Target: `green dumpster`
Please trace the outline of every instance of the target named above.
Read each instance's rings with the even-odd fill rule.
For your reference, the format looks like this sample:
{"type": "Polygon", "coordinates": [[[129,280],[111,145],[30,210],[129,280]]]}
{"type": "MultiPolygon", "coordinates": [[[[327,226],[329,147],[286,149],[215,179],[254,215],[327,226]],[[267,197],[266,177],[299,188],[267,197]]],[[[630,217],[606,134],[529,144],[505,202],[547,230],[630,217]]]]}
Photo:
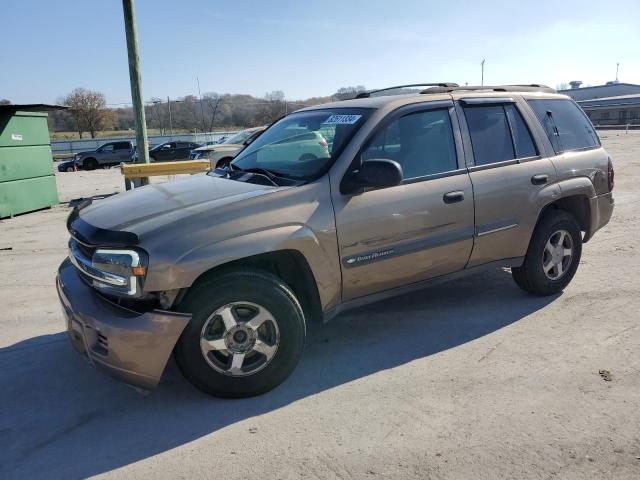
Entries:
{"type": "Polygon", "coordinates": [[[46,111],[62,107],[40,104],[29,105],[0,105],[0,218],[7,217],[56,205],[58,200],[47,121],[46,111]]]}

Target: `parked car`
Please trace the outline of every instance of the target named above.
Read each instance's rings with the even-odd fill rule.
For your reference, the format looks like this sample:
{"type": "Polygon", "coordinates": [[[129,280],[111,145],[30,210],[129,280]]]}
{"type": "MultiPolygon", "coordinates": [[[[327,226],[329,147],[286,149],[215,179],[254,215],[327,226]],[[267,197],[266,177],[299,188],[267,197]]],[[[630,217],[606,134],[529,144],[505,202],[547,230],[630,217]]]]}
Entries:
{"type": "Polygon", "coordinates": [[[205,159],[210,160],[213,168],[220,168],[229,164],[238,153],[257,138],[267,127],[263,126],[244,130],[230,137],[221,144],[208,145],[195,149],[191,152],[190,159],[205,159]]]}
{"type": "Polygon", "coordinates": [[[172,142],[174,141],[161,144],[149,150],[150,161],[156,162],[180,160],[188,159],[191,150],[198,148],[201,145],[191,142],[172,142]]]}
{"type": "Polygon", "coordinates": [[[94,150],[82,152],[75,155],[74,160],[77,166],[85,170],[93,170],[97,168],[106,166],[117,165],[123,162],[129,161],[134,151],[133,145],[131,141],[119,141],[115,142],[109,142],[102,145],[94,150]]]}
{"type": "Polygon", "coordinates": [[[614,174],[612,162],[586,115],[572,99],[543,86],[460,87],[444,83],[416,94],[397,96],[370,96],[306,108],[278,120],[240,153],[226,168],[188,179],[148,186],[75,208],[69,219],[70,253],[58,270],[57,285],[73,346],[122,381],[147,389],[156,387],[172,351],[185,378],[207,393],[225,397],[243,397],[265,393],[287,378],[301,358],[308,322],[327,321],[341,311],[487,268],[509,267],[516,285],[534,295],[555,295],[568,285],[579,266],[583,245],[612,217],[614,174]],[[297,148],[286,147],[263,156],[270,148],[302,135],[301,129],[314,136],[297,148]],[[318,150],[319,134],[328,145],[318,150]]]}
{"type": "MultiPolygon", "coordinates": [[[[200,147],[200,144],[189,142],[175,142],[171,141],[169,142],[165,142],[149,149],[149,160],[152,162],[175,161],[188,159],[191,150],[200,147]]],[[[131,161],[136,162],[138,155],[137,149],[131,159],[131,161]]]]}
{"type": "Polygon", "coordinates": [[[60,162],[57,167],[59,172],[73,172],[77,170],[78,168],[76,164],[75,165],[75,160],[71,159],[73,160],[69,160],[62,162],[60,162]]]}

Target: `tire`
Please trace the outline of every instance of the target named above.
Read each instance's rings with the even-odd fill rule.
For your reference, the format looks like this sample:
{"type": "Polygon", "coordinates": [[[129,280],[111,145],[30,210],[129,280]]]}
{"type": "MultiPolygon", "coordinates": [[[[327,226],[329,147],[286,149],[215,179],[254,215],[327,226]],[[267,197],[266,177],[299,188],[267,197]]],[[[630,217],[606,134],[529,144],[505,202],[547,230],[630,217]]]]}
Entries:
{"type": "Polygon", "coordinates": [[[276,387],[288,377],[296,366],[302,354],[306,335],[306,325],[303,310],[290,288],[277,277],[269,273],[252,269],[242,269],[217,275],[202,282],[190,291],[180,306],[180,310],[192,313],[192,318],[179,339],[174,350],[176,361],[185,378],[200,390],[217,397],[230,398],[249,397],[262,394],[276,387]],[[260,318],[267,318],[256,331],[250,323],[260,318]],[[228,328],[225,318],[230,310],[235,326],[228,328]],[[239,368],[234,366],[235,359],[241,355],[243,359],[239,368]],[[245,337],[236,338],[240,331],[244,332],[245,337]],[[258,343],[266,353],[258,351],[258,343]],[[256,350],[250,346],[253,340],[256,350]],[[245,338],[250,333],[254,338],[245,338]]]}
{"type": "Polygon", "coordinates": [[[216,167],[217,168],[222,168],[230,163],[234,159],[230,157],[225,157],[217,162],[216,167]]]}
{"type": "Polygon", "coordinates": [[[559,293],[569,284],[576,272],[580,261],[582,248],[582,237],[580,227],[575,218],[567,212],[560,210],[554,210],[547,213],[535,228],[523,265],[519,267],[512,268],[512,275],[515,282],[521,289],[538,296],[546,296],[559,293]]]}
{"type": "Polygon", "coordinates": [[[98,168],[98,163],[96,159],[90,158],[89,159],[85,159],[83,162],[83,169],[86,170],[94,170],[98,168]]]}
{"type": "Polygon", "coordinates": [[[75,171],[74,167],[69,166],[68,168],[67,166],[65,171],[68,172],[73,172],[75,171]]]}

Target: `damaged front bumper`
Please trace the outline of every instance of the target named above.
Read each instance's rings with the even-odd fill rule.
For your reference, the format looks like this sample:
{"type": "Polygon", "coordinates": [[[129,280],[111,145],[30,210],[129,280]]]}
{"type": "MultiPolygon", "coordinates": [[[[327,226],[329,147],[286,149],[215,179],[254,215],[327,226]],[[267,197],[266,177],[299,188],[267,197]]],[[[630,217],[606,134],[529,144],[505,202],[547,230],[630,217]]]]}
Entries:
{"type": "Polygon", "coordinates": [[[95,366],[103,369],[121,381],[148,390],[157,387],[169,357],[177,340],[190,319],[192,315],[160,310],[153,310],[142,313],[115,304],[99,294],[82,280],[74,266],[67,258],[59,267],[57,279],[57,291],[66,317],[68,334],[73,347],[78,351],[86,354],[95,366]]]}

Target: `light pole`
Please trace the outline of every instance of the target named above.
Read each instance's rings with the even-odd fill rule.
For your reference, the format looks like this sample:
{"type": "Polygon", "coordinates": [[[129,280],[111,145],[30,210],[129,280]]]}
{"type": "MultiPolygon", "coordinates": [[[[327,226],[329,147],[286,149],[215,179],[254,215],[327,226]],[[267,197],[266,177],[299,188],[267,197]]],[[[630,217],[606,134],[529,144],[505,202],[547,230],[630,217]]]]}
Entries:
{"type": "Polygon", "coordinates": [[[170,135],[173,135],[172,123],[171,106],[170,99],[168,95],[167,97],[168,111],[169,117],[170,135]]]}
{"type": "Polygon", "coordinates": [[[485,59],[483,59],[481,63],[481,86],[485,85],[484,84],[484,69],[485,59]]]}
{"type": "MultiPolygon", "coordinates": [[[[136,130],[136,139],[138,155],[138,162],[145,163],[149,163],[148,148],[145,113],[144,111],[140,70],[137,29],[136,28],[134,2],[133,0],[123,0],[124,19],[127,45],[129,69],[132,98],[136,130]]],[[[139,180],[140,185],[148,185],[148,177],[144,177],[139,180]]]]}
{"type": "Polygon", "coordinates": [[[159,111],[159,106],[162,102],[159,100],[151,101],[151,103],[155,106],[154,111],[155,109],[155,113],[158,123],[158,127],[160,131],[160,135],[163,135],[163,132],[162,123],[159,111]]]}

